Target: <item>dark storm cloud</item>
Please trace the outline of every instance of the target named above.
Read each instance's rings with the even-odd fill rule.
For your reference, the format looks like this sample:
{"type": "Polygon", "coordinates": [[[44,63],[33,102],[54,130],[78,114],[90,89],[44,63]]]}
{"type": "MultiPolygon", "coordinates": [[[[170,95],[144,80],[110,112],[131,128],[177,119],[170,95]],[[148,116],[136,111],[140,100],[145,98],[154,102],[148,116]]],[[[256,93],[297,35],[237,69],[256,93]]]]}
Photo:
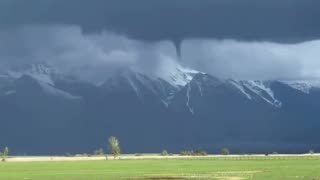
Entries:
{"type": "Polygon", "coordinates": [[[3,28],[25,24],[58,24],[77,25],[87,32],[101,31],[106,29],[124,33],[134,38],[144,40],[157,40],[170,39],[178,42],[182,39],[195,38],[204,38],[250,40],[263,40],[283,42],[302,41],[318,38],[320,37],[320,0],[0,0],[0,26],[3,28]]]}
{"type": "Polygon", "coordinates": [[[134,68],[147,73],[168,74],[182,63],[184,66],[226,78],[230,77],[240,79],[320,79],[319,51],[320,47],[320,0],[314,0],[0,0],[0,68],[18,64],[44,62],[57,67],[62,70],[75,73],[85,79],[104,79],[106,75],[115,69],[134,68]],[[173,40],[177,44],[181,45],[181,55],[178,59],[173,43],[165,40],[173,40]]]}

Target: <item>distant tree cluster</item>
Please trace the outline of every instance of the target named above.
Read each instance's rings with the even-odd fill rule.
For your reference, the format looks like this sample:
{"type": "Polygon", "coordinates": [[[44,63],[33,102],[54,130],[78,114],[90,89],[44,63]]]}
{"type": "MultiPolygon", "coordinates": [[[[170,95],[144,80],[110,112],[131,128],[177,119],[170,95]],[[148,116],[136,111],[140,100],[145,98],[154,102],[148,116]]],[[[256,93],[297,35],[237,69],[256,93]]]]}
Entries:
{"type": "MultiPolygon", "coordinates": [[[[121,153],[120,143],[118,139],[114,136],[112,136],[108,138],[108,145],[107,145],[111,154],[115,160],[121,153]]],[[[207,152],[204,150],[200,149],[196,149],[194,150],[185,150],[180,152],[180,155],[183,156],[207,156],[207,152]]],[[[5,162],[9,155],[9,149],[10,148],[6,147],[1,151],[0,149],[0,153],[1,161],[4,162],[5,162]]],[[[107,156],[102,148],[95,150],[93,153],[93,155],[98,156],[107,156]]],[[[221,150],[221,155],[229,155],[230,153],[229,149],[225,148],[224,148],[222,149],[221,150]]],[[[92,154],[84,154],[72,155],[69,153],[68,153],[65,155],[69,157],[74,156],[84,156],[88,157],[92,155],[92,154]]],[[[162,156],[168,156],[173,155],[172,153],[168,153],[168,151],[167,150],[163,150],[160,154],[162,156]]],[[[314,152],[312,149],[308,152],[311,154],[315,153],[314,152]]],[[[140,156],[143,154],[136,154],[136,156],[140,156]]]]}

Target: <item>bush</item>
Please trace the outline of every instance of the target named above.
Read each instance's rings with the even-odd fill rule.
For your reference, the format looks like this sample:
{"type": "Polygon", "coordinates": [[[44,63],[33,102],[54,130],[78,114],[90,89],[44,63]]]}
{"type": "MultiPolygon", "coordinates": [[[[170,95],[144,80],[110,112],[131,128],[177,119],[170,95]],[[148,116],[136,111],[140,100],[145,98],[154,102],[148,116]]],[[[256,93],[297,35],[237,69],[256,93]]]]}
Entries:
{"type": "Polygon", "coordinates": [[[163,150],[161,154],[161,156],[168,156],[170,154],[166,151],[168,150],[163,150]]]}
{"type": "Polygon", "coordinates": [[[136,153],[135,156],[142,156],[142,154],[140,153],[136,153]]]}
{"type": "Polygon", "coordinates": [[[180,154],[182,156],[192,156],[193,155],[193,151],[185,150],[183,151],[181,151],[180,154]]]}
{"type": "Polygon", "coordinates": [[[221,155],[229,155],[230,153],[229,149],[225,148],[224,148],[222,149],[221,150],[221,155]]]}
{"type": "Polygon", "coordinates": [[[99,148],[101,149],[99,149],[95,151],[94,150],[94,155],[99,156],[103,156],[105,154],[103,149],[99,148]]]}
{"type": "Polygon", "coordinates": [[[90,155],[86,153],[82,154],[77,154],[73,157],[90,157],[90,155]]]}
{"type": "Polygon", "coordinates": [[[180,153],[181,156],[206,156],[207,154],[207,152],[203,150],[199,149],[195,150],[190,150],[192,151],[188,150],[182,151],[180,153]]]}
{"type": "Polygon", "coordinates": [[[198,156],[206,156],[207,154],[207,152],[203,150],[199,149],[195,150],[193,153],[193,155],[198,156]]]}
{"type": "Polygon", "coordinates": [[[68,153],[67,152],[65,156],[68,157],[72,157],[72,154],[68,153]]]}
{"type": "Polygon", "coordinates": [[[309,150],[309,154],[314,154],[314,150],[309,150]]]}

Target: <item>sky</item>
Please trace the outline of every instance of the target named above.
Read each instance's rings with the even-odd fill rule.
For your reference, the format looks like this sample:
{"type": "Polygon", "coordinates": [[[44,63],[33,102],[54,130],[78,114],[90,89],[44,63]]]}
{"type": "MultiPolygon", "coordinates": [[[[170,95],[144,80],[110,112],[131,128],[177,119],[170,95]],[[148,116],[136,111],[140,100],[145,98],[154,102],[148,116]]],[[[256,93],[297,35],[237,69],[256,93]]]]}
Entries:
{"type": "Polygon", "coordinates": [[[316,0],[181,0],[70,0],[30,0],[26,1],[16,0],[1,0],[0,5],[0,68],[33,62],[44,62],[59,67],[62,71],[73,72],[85,79],[100,78],[120,69],[131,67],[147,73],[158,72],[165,73],[178,64],[224,78],[249,79],[320,79],[320,40],[320,1],[316,0]]]}

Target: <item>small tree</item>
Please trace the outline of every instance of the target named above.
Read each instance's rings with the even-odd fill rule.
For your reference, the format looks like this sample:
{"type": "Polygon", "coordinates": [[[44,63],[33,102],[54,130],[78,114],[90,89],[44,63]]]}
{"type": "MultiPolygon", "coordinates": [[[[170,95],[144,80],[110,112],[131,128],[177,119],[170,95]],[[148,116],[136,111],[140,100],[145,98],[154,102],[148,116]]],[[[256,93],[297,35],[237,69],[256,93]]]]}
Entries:
{"type": "Polygon", "coordinates": [[[119,142],[117,138],[113,136],[112,136],[108,138],[109,147],[110,151],[114,158],[114,159],[118,156],[120,155],[120,146],[119,142]]]}
{"type": "Polygon", "coordinates": [[[9,152],[9,148],[7,147],[5,147],[2,154],[2,160],[3,162],[6,161],[7,156],[8,158],[9,152]]]}
{"type": "Polygon", "coordinates": [[[230,153],[229,149],[225,148],[224,147],[221,151],[221,154],[224,155],[229,155],[230,153]]]}

